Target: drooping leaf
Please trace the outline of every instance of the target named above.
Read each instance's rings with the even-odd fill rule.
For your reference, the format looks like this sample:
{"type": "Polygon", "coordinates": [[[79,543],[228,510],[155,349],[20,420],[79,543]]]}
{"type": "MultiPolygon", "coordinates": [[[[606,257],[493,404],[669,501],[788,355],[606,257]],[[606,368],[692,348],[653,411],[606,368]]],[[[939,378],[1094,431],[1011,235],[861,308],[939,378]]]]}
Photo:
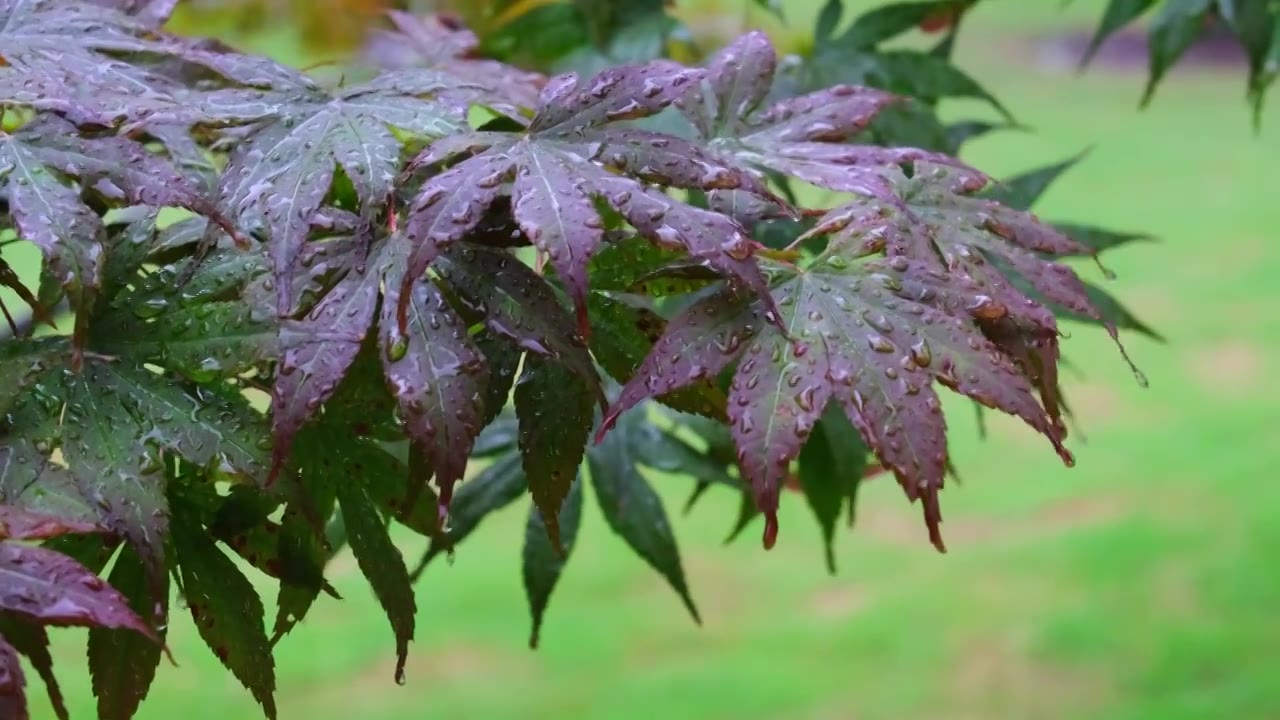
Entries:
{"type": "MultiPolygon", "coordinates": [[[[161,646],[128,630],[91,628],[88,641],[88,659],[94,695],[98,698],[98,715],[101,720],[128,720],[133,717],[141,703],[147,696],[161,658],[161,646]]],[[[136,552],[126,548],[119,556],[109,578],[110,584],[129,599],[130,608],[141,617],[152,613],[161,623],[167,617],[169,595],[167,589],[156,602],[151,600],[145,566],[136,552]]],[[[158,630],[161,641],[165,638],[167,624],[162,624],[158,630]]]]}
{"type": "Polygon", "coordinates": [[[821,527],[826,548],[826,561],[829,571],[834,575],[836,567],[833,543],[836,528],[842,510],[847,503],[851,519],[857,488],[862,479],[868,451],[857,431],[836,403],[830,403],[816,425],[813,433],[803,447],[799,456],[798,476],[803,492],[821,527]]]}
{"type": "Polygon", "coordinates": [[[274,659],[263,627],[264,610],[257,593],[235,564],[220,550],[185,505],[176,505],[177,515],[173,524],[173,545],[180,570],[186,602],[201,637],[219,659],[253,695],[270,719],[276,718],[274,659]]]}
{"type": "Polygon", "coordinates": [[[994,408],[1016,415],[1049,438],[1067,460],[1057,425],[1036,400],[1031,385],[1016,364],[980,333],[973,315],[1009,313],[966,278],[899,257],[884,261],[859,259],[866,238],[833,241],[823,256],[805,268],[776,265],[773,291],[785,333],[764,322],[764,306],[729,290],[711,295],[691,306],[669,324],[667,333],[615,401],[604,428],[641,400],[716,374],[737,363],[729,395],[730,418],[743,474],[749,481],[760,509],[766,514],[765,546],[771,546],[777,531],[776,511],[782,479],[829,402],[836,401],[881,460],[894,470],[911,500],[922,499],[932,539],[941,549],[937,493],[942,484],[947,457],[945,431],[934,380],[994,408]]]}
{"type": "Polygon", "coordinates": [[[1096,253],[1100,253],[1107,250],[1136,241],[1151,241],[1155,239],[1149,234],[1107,230],[1100,228],[1070,223],[1060,223],[1054,223],[1055,228],[1075,241],[1096,253]]]}
{"type": "Polygon", "coordinates": [[[646,563],[663,576],[680,597],[695,621],[701,623],[700,616],[691,596],[680,560],[676,541],[660,498],[636,466],[648,457],[642,444],[645,430],[643,420],[633,415],[622,419],[615,431],[607,436],[588,452],[588,468],[599,505],[608,524],[646,563]]]}
{"type": "Polygon", "coordinates": [[[484,403],[489,377],[485,356],[472,340],[467,327],[433,281],[421,279],[409,286],[408,325],[402,335],[395,316],[403,283],[403,267],[391,262],[384,280],[386,289],[379,326],[382,361],[389,384],[397,400],[407,434],[432,466],[441,494],[441,505],[447,509],[456,482],[462,478],[476,437],[480,432],[485,413],[484,403]]]}
{"type": "Polygon", "coordinates": [[[552,547],[562,547],[558,520],[562,506],[577,475],[594,420],[593,396],[589,388],[581,378],[562,366],[541,359],[527,358],[524,371],[515,389],[515,405],[519,420],[519,446],[529,489],[535,505],[542,516],[552,547]]]}
{"type": "Polygon", "coordinates": [[[1159,0],[1110,0],[1105,10],[1099,25],[1090,41],[1089,45],[1081,60],[1083,66],[1091,61],[1104,42],[1114,34],[1156,5],[1159,0]]]}
{"type": "Polygon", "coordinates": [[[383,522],[358,478],[351,478],[337,484],[337,495],[348,540],[360,568],[372,587],[389,619],[396,637],[397,655],[395,678],[398,684],[404,684],[404,669],[408,653],[408,644],[414,636],[416,605],[408,574],[400,552],[391,541],[383,522]]]}
{"type": "MultiPolygon", "coordinates": [[[[54,713],[59,720],[68,720],[69,715],[60,687],[53,670],[53,658],[49,649],[49,639],[46,629],[41,625],[24,621],[16,615],[0,611],[0,642],[7,641],[20,655],[24,656],[42,678],[54,713]]],[[[0,699],[0,712],[4,711],[4,701],[0,699]]],[[[4,691],[0,691],[0,696],[4,695],[4,691]]]]}
{"type": "Polygon", "coordinates": [[[80,494],[95,504],[103,525],[126,540],[145,561],[157,597],[166,571],[165,542],[168,533],[169,519],[162,469],[140,443],[141,431],[123,403],[129,397],[96,392],[97,383],[112,377],[114,369],[93,363],[74,379],[68,397],[67,411],[62,428],[62,450],[80,494]]]}
{"type": "Polygon", "coordinates": [[[18,653],[6,640],[4,636],[0,634],[0,710],[5,716],[14,720],[29,720],[28,707],[25,690],[26,681],[18,653]]]}
{"type": "Polygon", "coordinates": [[[1085,151],[1063,161],[1032,170],[993,184],[983,193],[984,197],[1016,210],[1029,211],[1051,184],[1084,159],[1089,151],[1085,151]]]}
{"type": "Polygon", "coordinates": [[[532,618],[532,628],[529,641],[530,647],[536,649],[539,645],[542,623],[553,591],[573,550],[581,520],[582,502],[582,484],[580,478],[575,478],[560,510],[557,522],[561,546],[554,545],[541,511],[536,507],[531,507],[526,525],[522,564],[523,580],[532,618]]]}
{"type": "Polygon", "coordinates": [[[785,18],[782,0],[753,0],[753,3],[758,7],[766,11],[782,22],[785,18]]]}
{"type": "Polygon", "coordinates": [[[299,438],[300,449],[295,455],[295,462],[301,467],[298,476],[298,491],[286,506],[281,522],[278,544],[278,552],[283,565],[294,568],[290,576],[282,576],[277,603],[277,614],[272,635],[272,644],[276,643],[304,619],[325,585],[323,569],[330,555],[324,536],[316,527],[319,519],[331,517],[335,506],[337,482],[344,479],[339,473],[343,470],[330,463],[326,450],[342,450],[341,445],[334,444],[332,436],[320,429],[308,428],[299,438]]]}
{"type": "Polygon", "coordinates": [[[531,241],[548,255],[583,317],[586,292],[586,265],[602,241],[602,222],[591,200],[596,197],[617,210],[645,237],[663,246],[677,247],[751,287],[762,287],[757,268],[748,261],[752,248],[740,228],[721,217],[697,210],[643,186],[639,181],[684,188],[743,188],[767,192],[754,176],[679,138],[610,124],[617,121],[652,116],[671,104],[700,73],[663,60],[647,64],[606,70],[584,82],[572,74],[554,77],[543,89],[537,114],[524,134],[487,133],[451,138],[443,150],[431,146],[416,163],[426,165],[440,162],[465,149],[486,149],[426,181],[410,209],[406,234],[417,246],[408,264],[408,276],[418,278],[446,245],[456,242],[477,226],[486,211],[503,193],[504,183],[513,180],[510,191],[515,218],[531,241]],[[611,174],[595,162],[623,170],[629,174],[611,174]]]}
{"type": "Polygon", "coordinates": [[[343,277],[302,319],[281,321],[279,343],[283,352],[272,393],[273,452],[272,477],[280,471],[292,448],[293,439],[305,423],[336,390],[339,383],[358,354],[371,326],[377,301],[381,272],[368,261],[343,277]]]}
{"type": "Polygon", "coordinates": [[[1214,0],[1167,0],[1158,10],[1148,31],[1148,42],[1150,58],[1150,75],[1141,101],[1144,106],[1150,102],[1156,88],[1167,72],[1188,49],[1203,30],[1205,21],[1216,5],[1214,0]]]}

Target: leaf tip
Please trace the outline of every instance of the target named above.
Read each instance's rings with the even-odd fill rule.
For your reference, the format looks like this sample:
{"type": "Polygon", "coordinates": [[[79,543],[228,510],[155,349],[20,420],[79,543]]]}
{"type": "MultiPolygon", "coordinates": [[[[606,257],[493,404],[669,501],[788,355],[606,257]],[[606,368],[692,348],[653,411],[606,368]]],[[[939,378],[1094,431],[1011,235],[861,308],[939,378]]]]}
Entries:
{"type": "Polygon", "coordinates": [[[766,523],[763,531],[762,542],[765,551],[772,550],[776,544],[779,526],[776,509],[765,511],[766,523]]]}

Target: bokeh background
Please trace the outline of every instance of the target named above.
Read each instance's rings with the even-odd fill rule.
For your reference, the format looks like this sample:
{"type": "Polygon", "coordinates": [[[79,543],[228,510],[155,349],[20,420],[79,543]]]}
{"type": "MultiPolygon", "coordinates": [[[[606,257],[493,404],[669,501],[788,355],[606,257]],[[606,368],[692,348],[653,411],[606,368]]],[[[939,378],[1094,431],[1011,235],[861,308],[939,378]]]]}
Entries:
{"type": "MultiPolygon", "coordinates": [[[[1141,35],[1124,35],[1082,76],[1071,55],[1102,13],[1103,0],[1006,0],[978,5],[960,36],[955,60],[1005,103],[1030,132],[995,134],[966,146],[965,159],[1000,177],[1093,149],[1092,155],[1050,189],[1036,209],[1042,216],[1152,233],[1160,242],[1113,251],[1108,262],[1119,278],[1108,287],[1168,339],[1164,344],[1130,334],[1124,340],[1151,383],[1142,389],[1101,329],[1072,325],[1065,347],[1068,389],[1081,430],[1073,440],[1078,467],[1064,470],[1050,448],[1018,424],[991,417],[983,440],[967,403],[951,403],[952,447],[963,482],[944,492],[946,556],[929,547],[918,514],[892,482],[871,481],[861,496],[857,527],[838,538],[839,574],[825,573],[818,529],[796,496],[783,507],[781,540],[771,553],[750,539],[725,547],[722,539],[736,512],[736,499],[711,497],[676,525],[687,573],[705,622],[697,628],[663,582],[613,538],[597,513],[587,512],[580,542],[552,602],[540,651],[527,649],[528,618],[518,570],[524,515],[514,508],[493,518],[457,552],[456,562],[434,565],[419,584],[419,627],[404,688],[393,683],[394,647],[384,616],[349,554],[335,560],[329,578],[346,600],[321,597],[307,621],[278,647],[279,706],[282,718],[594,718],[1280,718],[1280,482],[1280,366],[1280,108],[1270,109],[1256,135],[1244,99],[1243,69],[1209,47],[1171,75],[1146,111],[1137,110],[1146,65],[1141,35]]],[[[225,2],[178,16],[178,26],[303,65],[342,55],[377,3],[299,0],[303,25],[248,23],[225,2]]],[[[177,605],[169,640],[179,666],[163,665],[139,717],[149,720],[255,718],[259,709],[201,642],[177,605]]],[[[806,41],[819,1],[783,0],[789,30],[738,0],[679,0],[675,11],[703,35],[727,37],[752,26],[769,29],[784,50],[806,41]]],[[[81,631],[54,632],[60,674],[75,717],[94,717],[81,631]]],[[[677,513],[689,482],[658,477],[670,512],[677,513]]],[[[991,115],[981,104],[944,104],[956,118],[991,115]]],[[[53,717],[41,692],[32,692],[36,718],[53,717]]],[[[877,3],[849,0],[850,16],[877,3]]],[[[407,555],[422,543],[405,536],[407,555]]]]}

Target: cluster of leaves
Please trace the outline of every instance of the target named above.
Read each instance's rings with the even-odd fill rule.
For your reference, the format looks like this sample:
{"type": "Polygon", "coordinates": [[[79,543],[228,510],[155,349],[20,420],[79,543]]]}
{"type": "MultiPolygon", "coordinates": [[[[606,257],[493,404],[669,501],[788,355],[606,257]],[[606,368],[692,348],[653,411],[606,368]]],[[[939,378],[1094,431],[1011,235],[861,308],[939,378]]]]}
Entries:
{"type": "Polygon", "coordinates": [[[45,644],[46,625],[89,625],[89,666],[102,717],[132,717],[161,662],[172,585],[214,653],[274,718],[273,646],[302,621],[320,594],[339,594],[324,578],[327,561],[348,546],[390,619],[402,681],[416,613],[412,582],[497,510],[529,496],[523,572],[536,642],[550,596],[577,541],[588,485],[611,529],[671,585],[698,618],[653,471],[694,478],[690,506],[711,489],[742,499],[731,538],[762,517],[764,546],[775,544],[782,491],[803,494],[823,529],[831,568],[835,528],[865,476],[890,472],[922,508],[929,537],[942,550],[938,493],[950,468],[939,386],[1026,421],[1070,464],[1058,367],[1060,317],[1150,333],[1115,300],[1060,260],[1093,256],[1138,236],[1038,220],[1027,208],[1070,161],[997,184],[952,156],[962,132],[938,122],[934,100],[982,91],[945,61],[878,48],[907,27],[865,14],[837,39],[827,12],[815,56],[786,74],[765,34],[748,32],[697,66],[649,58],[617,66],[637,12],[662,15],[661,4],[574,3],[591,39],[579,60],[594,71],[546,77],[480,56],[484,43],[451,21],[397,14],[365,55],[386,67],[332,87],[276,62],[163,31],[172,0],[1,0],[0,232],[39,247],[45,260],[38,288],[25,288],[0,255],[0,277],[44,322],[64,326],[54,309],[65,300],[74,315],[68,334],[15,331],[0,349],[0,712],[26,717],[22,653],[45,681],[59,716],[65,717],[45,644]],[[845,198],[836,208],[801,208],[792,183],[822,187],[845,198]],[[413,569],[392,540],[396,525],[427,539],[428,549],[413,569]],[[246,570],[277,580],[276,615],[270,626],[246,570]]]}

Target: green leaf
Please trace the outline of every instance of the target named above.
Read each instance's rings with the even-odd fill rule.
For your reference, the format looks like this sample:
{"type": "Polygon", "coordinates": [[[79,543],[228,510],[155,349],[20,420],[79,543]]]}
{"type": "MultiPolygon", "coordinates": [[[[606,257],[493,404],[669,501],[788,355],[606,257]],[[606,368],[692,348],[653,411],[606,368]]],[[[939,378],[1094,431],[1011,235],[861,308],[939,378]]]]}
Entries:
{"type": "Polygon", "coordinates": [[[783,8],[783,0],[751,0],[755,6],[764,10],[781,22],[785,22],[785,18],[783,8]]]}
{"type": "Polygon", "coordinates": [[[579,375],[560,365],[532,357],[526,359],[525,370],[515,389],[515,403],[519,420],[519,444],[525,475],[535,505],[542,514],[553,547],[562,547],[558,519],[561,507],[577,474],[594,420],[593,397],[591,390],[579,375]]]}
{"type": "Polygon", "coordinates": [[[834,535],[842,508],[847,502],[851,518],[857,489],[862,477],[869,451],[856,429],[843,414],[837,403],[830,403],[799,456],[799,479],[806,498],[821,526],[826,550],[826,560],[829,572],[835,573],[834,535]]]}
{"type": "Polygon", "coordinates": [[[1100,253],[1113,248],[1133,242],[1142,241],[1154,241],[1153,237],[1147,234],[1116,231],[1076,224],[1059,222],[1052,224],[1056,229],[1080,244],[1100,253]]]}
{"type": "Polygon", "coordinates": [[[931,103],[944,98],[970,98],[989,102],[1008,122],[1014,122],[1013,116],[1001,102],[970,76],[944,59],[911,50],[896,50],[873,53],[865,53],[833,48],[814,57],[810,64],[811,82],[820,86],[824,86],[840,83],[869,86],[912,97],[931,103]]]}
{"type": "Polygon", "coordinates": [[[1012,177],[991,186],[982,196],[1000,203],[1016,210],[1029,210],[1048,188],[1053,183],[1067,171],[1083,160],[1088,153],[1087,150],[1068,159],[1012,177]]]}
{"type": "MultiPolygon", "coordinates": [[[[162,645],[129,630],[91,628],[88,640],[88,659],[94,695],[98,698],[98,715],[101,720],[128,720],[133,717],[151,687],[162,653],[162,645]]],[[[127,546],[120,554],[109,578],[109,583],[128,598],[130,606],[140,616],[168,617],[167,575],[165,579],[165,592],[154,603],[149,596],[145,565],[133,549],[127,546]]],[[[162,625],[157,631],[162,641],[166,635],[167,625],[162,625]]]]}
{"type": "Polygon", "coordinates": [[[827,0],[820,11],[815,23],[814,34],[815,45],[820,48],[830,44],[831,40],[844,12],[843,0],[827,0]]]}
{"type": "Polygon", "coordinates": [[[398,684],[404,684],[404,669],[408,653],[408,644],[414,636],[416,605],[414,595],[402,556],[389,537],[385,524],[377,512],[366,491],[355,476],[337,483],[337,494],[349,543],[361,570],[370,583],[388,617],[396,638],[397,656],[395,679],[398,684]]]}
{"type": "Polygon", "coordinates": [[[878,6],[857,17],[849,28],[833,43],[838,46],[859,50],[868,50],[882,42],[914,29],[931,16],[941,11],[960,8],[967,3],[954,0],[931,0],[923,2],[901,2],[878,6]]]}
{"type": "Polygon", "coordinates": [[[1093,36],[1087,49],[1081,60],[1081,66],[1087,65],[1092,59],[1103,43],[1112,35],[1133,21],[1156,5],[1159,0],[1111,0],[1106,9],[1098,28],[1093,36]]]}
{"type": "Polygon", "coordinates": [[[1157,86],[1168,71],[1203,32],[1205,20],[1214,7],[1214,0],[1167,0],[1157,13],[1148,32],[1148,41],[1150,57],[1150,76],[1141,101],[1142,106],[1149,104],[1157,86]]]}
{"type": "Polygon", "coordinates": [[[183,503],[174,503],[175,521],[173,525],[173,545],[180,570],[186,602],[200,635],[218,658],[252,694],[263,708],[266,718],[276,718],[274,663],[269,642],[263,629],[264,613],[262,603],[253,587],[236,566],[213,542],[189,507],[183,503]]]}
{"type": "Polygon", "coordinates": [[[640,413],[633,413],[619,421],[617,427],[592,449],[588,456],[588,467],[599,505],[608,524],[642,559],[663,576],[677,593],[696,622],[701,623],[698,611],[691,596],[681,564],[676,541],[660,499],[636,465],[646,459],[643,447],[637,447],[637,440],[645,422],[640,413]]]}
{"type": "Polygon", "coordinates": [[[304,619],[324,586],[323,569],[331,554],[322,532],[324,519],[332,516],[336,500],[336,488],[339,483],[349,481],[342,467],[333,464],[330,453],[344,450],[340,440],[323,427],[309,427],[300,434],[294,463],[297,467],[297,486],[282,515],[278,549],[282,564],[295,568],[296,576],[281,578],[272,642],[276,643],[304,619]]]}
{"type": "MultiPolygon", "coordinates": [[[[114,370],[94,361],[72,380],[62,431],[62,450],[81,494],[97,507],[103,524],[126,539],[144,561],[154,597],[159,598],[167,566],[165,547],[169,526],[168,504],[165,495],[165,480],[159,464],[139,441],[140,429],[122,402],[131,398],[127,389],[122,396],[114,383],[114,370]]],[[[190,405],[180,409],[187,413],[190,405]]]]}
{"type": "Polygon", "coordinates": [[[553,545],[541,512],[535,507],[531,507],[526,526],[522,565],[523,580],[532,618],[532,628],[529,642],[531,649],[538,647],[543,620],[551,595],[572,552],[581,521],[582,499],[582,481],[577,477],[572,485],[559,514],[558,520],[562,549],[553,545]]]}

